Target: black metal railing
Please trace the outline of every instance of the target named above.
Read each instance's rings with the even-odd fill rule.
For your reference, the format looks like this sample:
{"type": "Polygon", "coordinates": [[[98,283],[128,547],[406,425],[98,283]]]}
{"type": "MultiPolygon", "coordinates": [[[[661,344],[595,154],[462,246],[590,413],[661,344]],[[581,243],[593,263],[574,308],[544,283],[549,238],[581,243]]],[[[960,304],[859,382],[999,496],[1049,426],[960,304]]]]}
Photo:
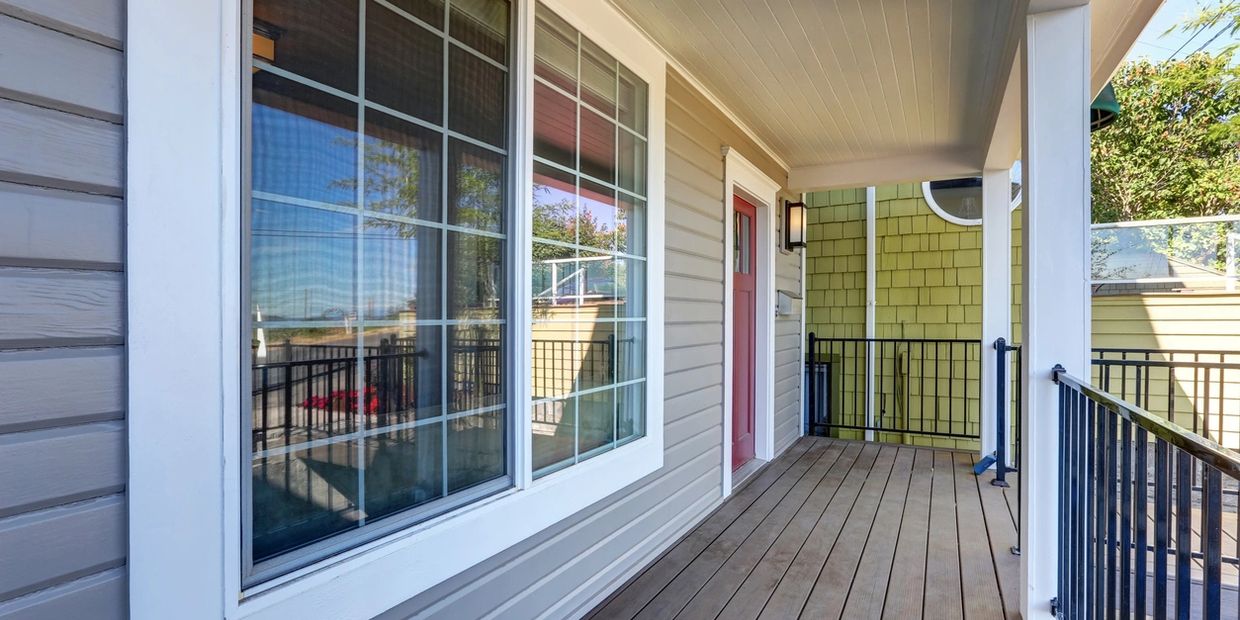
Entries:
{"type": "Polygon", "coordinates": [[[1058,592],[1054,607],[1059,618],[1143,617],[1212,618],[1235,617],[1240,610],[1237,599],[1236,494],[1240,478],[1240,456],[1202,436],[1096,387],[1056,367],[1053,378],[1059,387],[1059,491],[1058,592]]]}
{"type": "Polygon", "coordinates": [[[818,338],[811,332],[808,337],[807,382],[807,404],[808,426],[811,434],[842,437],[863,436],[869,432],[882,441],[901,441],[903,436],[939,437],[976,441],[980,436],[981,341],[950,339],[900,339],[818,338]]]}
{"type": "Polygon", "coordinates": [[[1093,383],[1102,390],[1141,407],[1149,412],[1231,448],[1240,447],[1240,352],[1168,349],[1093,348],[1091,361],[1093,383]]]}

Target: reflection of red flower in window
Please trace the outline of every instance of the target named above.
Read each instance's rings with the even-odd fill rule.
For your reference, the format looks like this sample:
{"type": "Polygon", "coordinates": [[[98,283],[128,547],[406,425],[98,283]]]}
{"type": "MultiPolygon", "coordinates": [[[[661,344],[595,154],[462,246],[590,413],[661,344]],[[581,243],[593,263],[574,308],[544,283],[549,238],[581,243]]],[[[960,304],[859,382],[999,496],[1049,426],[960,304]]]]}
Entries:
{"type": "MultiPolygon", "coordinates": [[[[357,410],[358,392],[354,390],[336,390],[325,396],[319,395],[310,397],[304,400],[300,404],[303,408],[312,409],[338,411],[352,413],[357,410]]],[[[380,406],[377,390],[374,386],[366,386],[364,395],[366,401],[365,408],[367,414],[377,414],[380,406]]]]}

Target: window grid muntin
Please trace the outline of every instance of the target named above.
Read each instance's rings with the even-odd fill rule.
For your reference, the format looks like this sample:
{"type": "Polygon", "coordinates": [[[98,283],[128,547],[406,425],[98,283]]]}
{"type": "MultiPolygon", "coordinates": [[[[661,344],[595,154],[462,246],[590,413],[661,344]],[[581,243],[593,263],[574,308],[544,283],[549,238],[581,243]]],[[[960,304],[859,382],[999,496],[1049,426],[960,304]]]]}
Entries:
{"type": "MultiPolygon", "coordinates": [[[[614,207],[619,210],[620,193],[639,200],[643,205],[641,234],[645,237],[648,220],[648,194],[640,194],[620,187],[620,131],[626,131],[636,138],[635,145],[645,151],[644,185],[648,188],[650,167],[648,138],[620,121],[620,84],[626,70],[635,80],[640,78],[616,58],[611,58],[616,68],[614,81],[616,112],[609,115],[586,102],[582,96],[582,63],[584,34],[539,2],[535,11],[550,13],[576,32],[576,53],[575,94],[561,88],[534,72],[534,81],[573,101],[576,112],[574,144],[575,168],[571,168],[531,153],[533,162],[573,175],[577,243],[570,243],[531,235],[533,243],[551,245],[573,250],[576,260],[581,260],[583,252],[608,256],[614,259],[638,261],[643,267],[641,317],[595,317],[591,319],[532,319],[532,325],[574,325],[574,343],[589,342],[581,340],[580,327],[585,324],[647,324],[648,257],[581,245],[579,224],[582,213],[581,187],[584,179],[617,192],[614,207]],[[613,125],[612,165],[615,182],[605,181],[582,171],[582,108],[594,112],[613,125]]],[[[530,400],[532,413],[540,405],[573,401],[573,456],[535,469],[532,473],[535,479],[545,476],[644,437],[648,431],[645,423],[647,411],[643,400],[639,416],[642,420],[641,431],[619,439],[620,395],[622,388],[648,383],[648,355],[642,355],[642,378],[578,390],[578,378],[573,379],[574,389],[566,394],[530,400]],[[580,397],[609,391],[612,393],[612,433],[610,442],[585,452],[580,451],[580,397]]],[[[649,87],[643,83],[647,101],[642,110],[647,127],[649,123],[649,87]]],[[[642,329],[643,351],[647,351],[648,330],[642,329]]],[[[618,367],[618,346],[611,351],[612,362],[618,367]]],[[[613,273],[613,281],[618,291],[619,277],[613,273]]],[[[531,345],[540,341],[532,336],[531,345]]],[[[582,307],[579,298],[574,307],[582,307]]],[[[535,38],[540,35],[535,27],[535,38]]]]}
{"type": "MultiPolygon", "coordinates": [[[[245,239],[243,300],[249,309],[252,286],[251,200],[258,200],[355,216],[353,286],[357,357],[354,384],[363,387],[368,366],[365,350],[366,327],[400,325],[440,326],[438,333],[441,358],[438,414],[384,427],[367,428],[364,389],[357,389],[357,429],[351,432],[259,452],[253,448],[253,399],[243,394],[242,416],[244,461],[243,486],[247,501],[243,502],[243,587],[252,586],[467,504],[512,486],[514,480],[511,387],[511,330],[504,329],[509,323],[513,249],[506,234],[447,223],[449,188],[448,146],[453,138],[488,150],[503,157],[500,226],[506,231],[510,225],[513,200],[510,177],[514,166],[507,150],[449,129],[449,48],[455,46],[502,70],[506,81],[504,143],[512,143],[513,84],[510,69],[446,33],[451,25],[453,0],[443,0],[444,31],[434,27],[383,0],[358,0],[358,95],[354,95],[265,62],[246,53],[243,57],[247,79],[251,66],[356,105],[356,187],[353,207],[253,190],[252,129],[247,129],[245,169],[245,239]],[[381,516],[372,524],[363,515],[356,526],[334,532],[290,548],[255,563],[252,552],[254,499],[250,475],[255,459],[352,441],[357,441],[357,510],[365,512],[365,438],[440,423],[440,496],[381,516]],[[443,242],[439,244],[441,319],[425,319],[412,322],[366,319],[362,310],[367,217],[441,230],[443,242]],[[442,37],[442,126],[367,100],[365,79],[367,10],[372,2],[442,37]],[[440,222],[385,213],[366,208],[366,112],[368,108],[440,133],[440,222]],[[504,245],[500,254],[502,286],[498,319],[448,319],[447,242],[449,232],[499,240],[504,245]],[[451,343],[451,326],[499,326],[501,404],[450,412],[448,351],[451,343]],[[504,410],[500,475],[451,492],[448,479],[448,429],[450,421],[489,414],[504,410]]],[[[285,327],[290,321],[255,321],[244,311],[246,341],[259,329],[285,327]]],[[[252,128],[253,91],[249,78],[243,88],[246,126],[252,128]]],[[[510,5],[505,56],[511,63],[515,15],[510,5]]],[[[331,322],[295,321],[308,327],[330,329],[331,322]]],[[[248,385],[253,371],[247,369],[244,382],[248,385]]],[[[252,19],[252,7],[247,3],[246,17],[252,19]]],[[[250,49],[247,30],[244,50],[250,49]]]]}

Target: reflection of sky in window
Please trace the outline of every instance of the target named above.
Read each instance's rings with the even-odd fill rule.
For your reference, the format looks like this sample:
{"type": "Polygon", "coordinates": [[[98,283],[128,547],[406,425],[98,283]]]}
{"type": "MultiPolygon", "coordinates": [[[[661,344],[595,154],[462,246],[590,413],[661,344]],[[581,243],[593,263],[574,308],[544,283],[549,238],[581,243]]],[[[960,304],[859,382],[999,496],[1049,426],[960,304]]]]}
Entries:
{"type": "MultiPolygon", "coordinates": [[[[615,206],[614,191],[592,184],[587,185],[583,183],[580,206],[582,218],[590,217],[595,223],[597,232],[604,234],[612,232],[615,227],[616,211],[615,206]]],[[[580,242],[585,243],[584,239],[580,242]]]]}
{"type": "Polygon", "coordinates": [[[254,200],[253,205],[251,281],[252,285],[252,302],[266,320],[327,319],[338,320],[353,311],[356,219],[353,215],[259,200],[254,200]]]}
{"type": "Polygon", "coordinates": [[[270,193],[335,204],[355,204],[356,152],[356,133],[353,128],[347,129],[268,106],[256,104],[253,108],[253,186],[255,191],[270,193]]]}
{"type": "MultiPolygon", "coordinates": [[[[574,189],[563,181],[535,175],[534,184],[534,209],[538,212],[543,212],[549,215],[555,214],[555,209],[565,204],[572,206],[575,201],[574,189]]],[[[571,217],[572,210],[567,214],[571,217]]]]}

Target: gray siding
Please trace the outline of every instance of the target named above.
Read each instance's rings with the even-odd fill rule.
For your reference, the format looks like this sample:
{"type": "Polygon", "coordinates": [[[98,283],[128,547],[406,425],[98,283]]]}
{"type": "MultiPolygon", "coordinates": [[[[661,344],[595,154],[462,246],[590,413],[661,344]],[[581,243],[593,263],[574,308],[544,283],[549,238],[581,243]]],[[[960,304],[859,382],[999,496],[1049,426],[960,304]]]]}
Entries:
{"type": "Polygon", "coordinates": [[[124,0],[0,0],[0,217],[0,431],[0,619],[121,618],[127,616],[124,386],[123,51],[124,0]]]}
{"type": "MultiPolygon", "coordinates": [[[[668,81],[666,189],[665,467],[630,487],[387,612],[384,618],[579,617],[656,557],[720,503],[722,478],[723,322],[724,199],[722,145],[735,147],[775,178],[784,181],[787,173],[762,157],[761,151],[673,72],[668,81]]],[[[793,390],[777,398],[777,448],[783,450],[799,435],[799,377],[794,352],[799,342],[799,321],[778,322],[777,390],[793,390]]],[[[779,256],[778,287],[799,291],[799,255],[779,256]]]]}

